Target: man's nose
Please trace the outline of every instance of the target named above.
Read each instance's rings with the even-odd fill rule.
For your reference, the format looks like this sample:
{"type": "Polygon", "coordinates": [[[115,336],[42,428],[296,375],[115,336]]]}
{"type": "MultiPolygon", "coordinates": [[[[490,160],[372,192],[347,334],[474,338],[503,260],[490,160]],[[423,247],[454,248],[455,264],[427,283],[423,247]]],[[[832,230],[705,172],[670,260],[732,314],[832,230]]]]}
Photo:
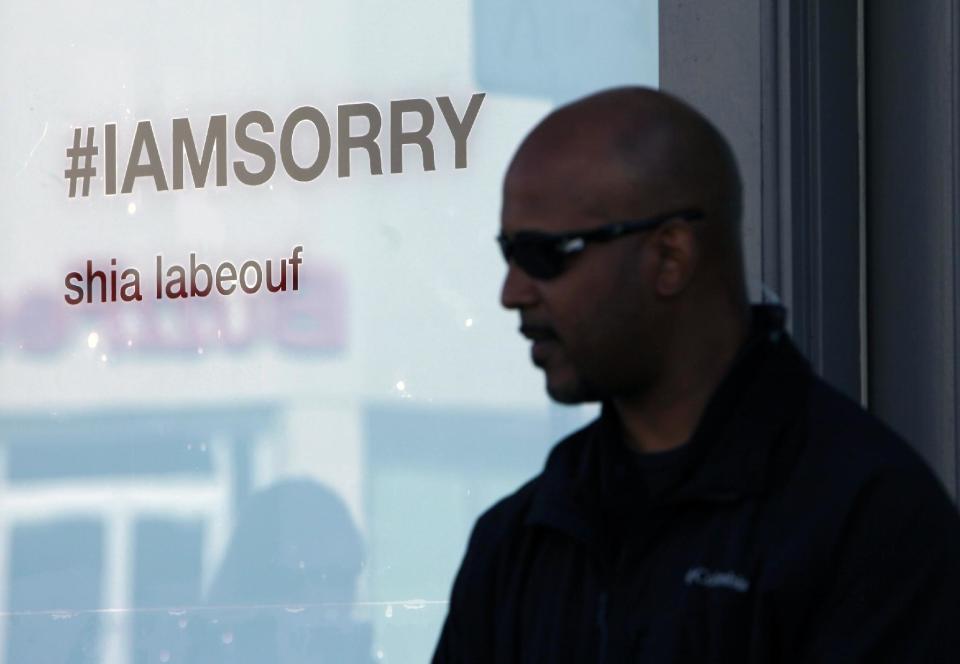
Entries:
{"type": "Polygon", "coordinates": [[[507,309],[520,309],[529,307],[536,304],[539,296],[536,281],[510,261],[507,265],[507,272],[501,290],[501,305],[507,309]]]}

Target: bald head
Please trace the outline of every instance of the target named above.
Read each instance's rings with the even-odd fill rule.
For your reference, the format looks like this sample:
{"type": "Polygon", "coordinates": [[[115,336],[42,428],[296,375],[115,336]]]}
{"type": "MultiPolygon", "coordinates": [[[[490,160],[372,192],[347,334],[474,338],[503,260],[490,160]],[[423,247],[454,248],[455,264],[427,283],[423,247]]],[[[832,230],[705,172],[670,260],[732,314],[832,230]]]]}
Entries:
{"type": "Polygon", "coordinates": [[[729,145],[716,128],[696,110],[675,97],[653,89],[632,87],[605,91],[580,99],[553,112],[525,138],[508,170],[505,187],[522,188],[527,180],[549,170],[575,205],[595,195],[598,211],[605,212],[612,206],[638,217],[689,208],[700,208],[707,218],[695,228],[701,251],[701,271],[721,278],[722,284],[738,295],[743,292],[741,229],[742,188],[737,166],[729,145]]]}
{"type": "Polygon", "coordinates": [[[511,163],[504,183],[501,236],[509,258],[500,303],[520,314],[521,332],[533,341],[532,361],[544,370],[549,395],[565,404],[611,398],[623,409],[643,409],[655,401],[674,402],[699,389],[704,395],[745,338],[750,318],[740,245],[740,182],[734,158],[723,137],[702,115],[674,97],[645,88],[622,88],[595,94],[554,111],[527,136],[511,163]],[[612,226],[617,223],[661,218],[660,223],[612,226]],[[700,219],[685,213],[693,209],[701,211],[700,219]],[[559,234],[569,242],[550,242],[559,234]],[[612,227],[629,231],[610,235],[612,227]]]}

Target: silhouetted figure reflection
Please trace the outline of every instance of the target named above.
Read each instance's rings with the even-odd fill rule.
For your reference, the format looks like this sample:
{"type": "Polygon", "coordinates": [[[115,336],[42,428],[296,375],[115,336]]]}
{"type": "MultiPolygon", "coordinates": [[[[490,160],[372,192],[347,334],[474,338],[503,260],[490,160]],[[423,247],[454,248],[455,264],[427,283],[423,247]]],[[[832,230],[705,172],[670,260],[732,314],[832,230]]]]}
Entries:
{"type": "Polygon", "coordinates": [[[250,497],[241,513],[227,552],[206,600],[211,609],[193,619],[200,621],[188,660],[195,664],[277,664],[326,663],[347,664],[372,662],[370,625],[355,621],[351,615],[357,577],[362,565],[362,546],[359,533],[342,501],[330,490],[308,479],[282,482],[250,497]]]}

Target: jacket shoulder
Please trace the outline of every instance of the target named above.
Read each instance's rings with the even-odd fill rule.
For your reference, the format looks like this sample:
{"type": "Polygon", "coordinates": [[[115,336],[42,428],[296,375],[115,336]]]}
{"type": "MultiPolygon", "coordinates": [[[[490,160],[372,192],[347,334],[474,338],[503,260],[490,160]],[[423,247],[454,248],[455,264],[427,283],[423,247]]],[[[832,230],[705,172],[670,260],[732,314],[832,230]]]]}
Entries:
{"type": "Polygon", "coordinates": [[[582,428],[571,433],[554,445],[549,454],[543,470],[509,495],[501,499],[481,514],[478,518],[471,534],[464,565],[476,564],[484,560],[492,561],[504,547],[518,539],[538,494],[545,483],[577,471],[584,444],[591,431],[598,424],[596,419],[582,428]]]}
{"type": "Polygon", "coordinates": [[[821,585],[811,580],[810,587],[820,586],[817,602],[803,635],[803,661],[828,660],[841,643],[849,661],[874,661],[883,649],[885,661],[947,661],[958,639],[955,626],[960,613],[960,566],[960,515],[943,486],[925,460],[903,438],[855,402],[817,378],[810,392],[806,421],[809,428],[805,443],[803,481],[796,482],[789,526],[820,554],[804,553],[805,559],[826,561],[821,585]]]}
{"type": "Polygon", "coordinates": [[[806,417],[808,441],[813,453],[823,457],[836,472],[851,475],[871,475],[893,469],[899,472],[927,474],[931,473],[927,464],[909,443],[878,418],[867,411],[860,405],[819,378],[815,378],[811,384],[806,417]]]}
{"type": "Polygon", "coordinates": [[[959,524],[956,508],[942,483],[927,462],[908,442],[875,416],[817,377],[811,384],[804,422],[806,428],[805,447],[796,478],[799,482],[798,487],[816,487],[819,504],[838,515],[856,512],[862,515],[868,512],[884,514],[891,527],[899,514],[908,523],[918,511],[925,511],[946,527],[955,530],[959,524]]]}
{"type": "Polygon", "coordinates": [[[480,515],[477,520],[471,538],[469,548],[494,549],[513,532],[522,525],[542,478],[542,473],[532,478],[511,494],[499,500],[480,515]]]}

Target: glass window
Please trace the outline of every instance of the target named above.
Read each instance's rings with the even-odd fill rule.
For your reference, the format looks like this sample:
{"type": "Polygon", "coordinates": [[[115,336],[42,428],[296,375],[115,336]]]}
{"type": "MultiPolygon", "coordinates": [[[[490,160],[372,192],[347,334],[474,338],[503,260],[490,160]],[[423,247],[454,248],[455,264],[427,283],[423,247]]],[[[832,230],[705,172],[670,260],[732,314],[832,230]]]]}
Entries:
{"type": "Polygon", "coordinates": [[[537,472],[553,442],[594,415],[595,409],[551,406],[512,316],[497,305],[504,268],[495,243],[502,172],[523,135],[552,108],[582,94],[621,83],[657,84],[657,2],[618,0],[598,7],[570,0],[232,2],[79,4],[61,1],[0,4],[0,78],[6,101],[0,109],[0,212],[4,237],[0,249],[0,663],[267,662],[424,662],[430,658],[470,528],[480,512],[537,472]]]}

